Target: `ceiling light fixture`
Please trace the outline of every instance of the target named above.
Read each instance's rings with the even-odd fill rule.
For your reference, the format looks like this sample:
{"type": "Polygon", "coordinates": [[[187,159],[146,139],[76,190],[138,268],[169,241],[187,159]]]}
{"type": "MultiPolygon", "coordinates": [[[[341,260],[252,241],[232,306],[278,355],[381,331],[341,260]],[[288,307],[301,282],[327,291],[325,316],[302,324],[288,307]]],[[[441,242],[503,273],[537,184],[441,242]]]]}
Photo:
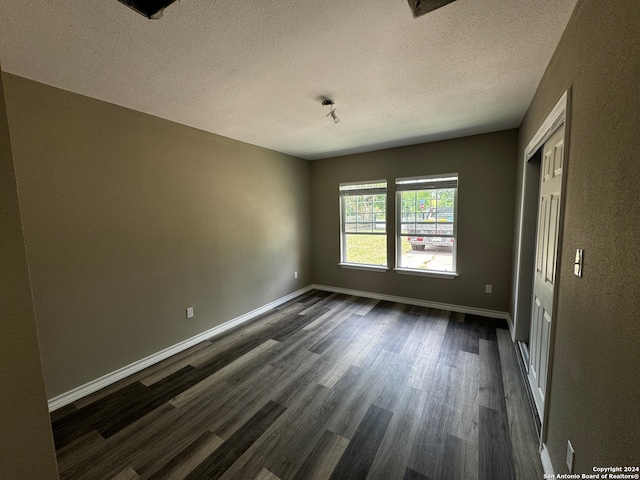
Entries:
{"type": "Polygon", "coordinates": [[[324,99],[322,103],[323,106],[328,106],[329,108],[329,113],[326,115],[332,117],[334,123],[337,124],[341,121],[340,120],[336,115],[335,110],[336,109],[335,105],[333,101],[328,99],[324,99]]]}
{"type": "Polygon", "coordinates": [[[160,19],[163,15],[164,9],[176,1],[177,0],[117,0],[120,2],[149,19],[160,19]]]}
{"type": "Polygon", "coordinates": [[[454,2],[456,0],[408,0],[409,5],[412,11],[414,18],[417,18],[423,15],[433,11],[444,6],[454,2]]]}

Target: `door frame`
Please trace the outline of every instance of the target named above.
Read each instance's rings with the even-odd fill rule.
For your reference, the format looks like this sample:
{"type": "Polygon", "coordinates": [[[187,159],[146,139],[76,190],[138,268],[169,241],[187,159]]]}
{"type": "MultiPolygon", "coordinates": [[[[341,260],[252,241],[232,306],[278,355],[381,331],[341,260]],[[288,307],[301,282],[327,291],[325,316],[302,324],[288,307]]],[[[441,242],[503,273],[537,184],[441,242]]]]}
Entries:
{"type": "MultiPolygon", "coordinates": [[[[528,338],[530,326],[532,309],[534,267],[535,257],[535,233],[531,239],[524,233],[530,231],[532,224],[537,226],[538,216],[538,207],[525,209],[526,200],[530,195],[539,193],[539,175],[527,174],[528,169],[539,169],[541,164],[529,162],[557,129],[564,123],[564,158],[558,230],[558,244],[556,262],[556,283],[554,288],[553,303],[554,321],[552,322],[549,342],[547,379],[545,391],[545,403],[541,420],[540,449],[543,450],[547,427],[550,389],[552,381],[553,357],[557,319],[557,307],[562,265],[563,233],[566,200],[567,170],[569,155],[571,89],[567,89],[564,93],[539,128],[524,150],[523,154],[521,196],[519,206],[519,221],[517,233],[515,285],[513,314],[514,312],[514,326],[511,340],[516,341],[528,338]]],[[[527,361],[527,371],[529,366],[527,361]]]]}

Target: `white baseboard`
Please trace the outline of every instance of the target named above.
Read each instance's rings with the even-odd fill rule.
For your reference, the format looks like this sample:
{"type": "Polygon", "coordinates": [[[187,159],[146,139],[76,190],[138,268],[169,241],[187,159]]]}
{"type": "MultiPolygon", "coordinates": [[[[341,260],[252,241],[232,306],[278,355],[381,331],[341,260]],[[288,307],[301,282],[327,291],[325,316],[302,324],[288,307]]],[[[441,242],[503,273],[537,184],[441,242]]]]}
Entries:
{"type": "Polygon", "coordinates": [[[555,474],[551,460],[546,444],[543,443],[540,455],[544,473],[551,476],[555,477],[555,474]]]}
{"type": "Polygon", "coordinates": [[[161,361],[185,350],[205,340],[216,336],[248,321],[313,289],[313,285],[304,288],[287,295],[254,310],[226,322],[213,328],[133,363],[51,399],[48,402],[49,411],[51,412],[99,390],[161,361]]]}
{"type": "Polygon", "coordinates": [[[512,318],[509,312],[506,312],[506,318],[508,325],[511,340],[515,343],[515,331],[512,318]]]}
{"type": "Polygon", "coordinates": [[[504,319],[510,324],[510,315],[506,312],[497,311],[472,307],[455,305],[397,296],[369,292],[315,284],[311,285],[314,289],[368,298],[407,304],[412,305],[470,314],[486,317],[504,319]]]}
{"type": "Polygon", "coordinates": [[[185,350],[205,340],[219,335],[301,295],[313,289],[369,298],[451,311],[507,320],[511,328],[510,316],[507,312],[503,312],[422,300],[410,298],[328,286],[324,285],[313,284],[276,300],[270,303],[181,342],[101,377],[78,387],[70,391],[48,400],[49,412],[53,411],[80,399],[101,389],[185,350]]]}

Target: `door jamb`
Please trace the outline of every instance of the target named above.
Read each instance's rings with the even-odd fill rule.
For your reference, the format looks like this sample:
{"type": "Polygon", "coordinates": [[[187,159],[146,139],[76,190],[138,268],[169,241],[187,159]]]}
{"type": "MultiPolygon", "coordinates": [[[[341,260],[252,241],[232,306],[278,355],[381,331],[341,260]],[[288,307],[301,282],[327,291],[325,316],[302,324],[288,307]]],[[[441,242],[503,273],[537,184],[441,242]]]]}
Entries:
{"type": "MultiPolygon", "coordinates": [[[[515,340],[516,325],[520,319],[518,313],[519,300],[521,296],[532,297],[532,291],[523,292],[522,279],[526,275],[533,275],[534,262],[529,262],[523,258],[522,250],[524,223],[524,207],[528,184],[526,180],[527,163],[559,127],[564,123],[565,128],[564,137],[564,155],[563,174],[561,192],[561,202],[559,215],[558,242],[556,262],[556,281],[553,297],[553,310],[554,320],[551,326],[547,367],[547,377],[543,415],[541,421],[540,444],[540,452],[543,448],[548,424],[549,397],[553,365],[553,351],[557,319],[557,308],[563,241],[563,230],[566,200],[567,170],[569,155],[571,89],[568,88],[546,118],[525,149],[523,159],[523,169],[518,230],[518,235],[516,263],[514,310],[514,328],[512,332],[512,340],[515,340]]],[[[529,308],[528,315],[532,313],[529,308]]]]}

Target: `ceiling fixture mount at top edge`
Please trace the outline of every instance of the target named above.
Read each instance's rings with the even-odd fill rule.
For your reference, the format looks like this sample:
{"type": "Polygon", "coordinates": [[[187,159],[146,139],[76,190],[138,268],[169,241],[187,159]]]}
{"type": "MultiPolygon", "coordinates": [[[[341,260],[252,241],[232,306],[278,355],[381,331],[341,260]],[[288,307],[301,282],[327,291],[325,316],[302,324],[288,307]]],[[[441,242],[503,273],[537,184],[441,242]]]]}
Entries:
{"type": "Polygon", "coordinates": [[[177,0],[117,0],[121,3],[129,7],[149,19],[157,19],[161,17],[163,10],[176,1],[177,0]]]}
{"type": "Polygon", "coordinates": [[[412,11],[414,18],[417,18],[421,16],[444,6],[455,1],[456,0],[408,0],[409,5],[412,11]]]}

